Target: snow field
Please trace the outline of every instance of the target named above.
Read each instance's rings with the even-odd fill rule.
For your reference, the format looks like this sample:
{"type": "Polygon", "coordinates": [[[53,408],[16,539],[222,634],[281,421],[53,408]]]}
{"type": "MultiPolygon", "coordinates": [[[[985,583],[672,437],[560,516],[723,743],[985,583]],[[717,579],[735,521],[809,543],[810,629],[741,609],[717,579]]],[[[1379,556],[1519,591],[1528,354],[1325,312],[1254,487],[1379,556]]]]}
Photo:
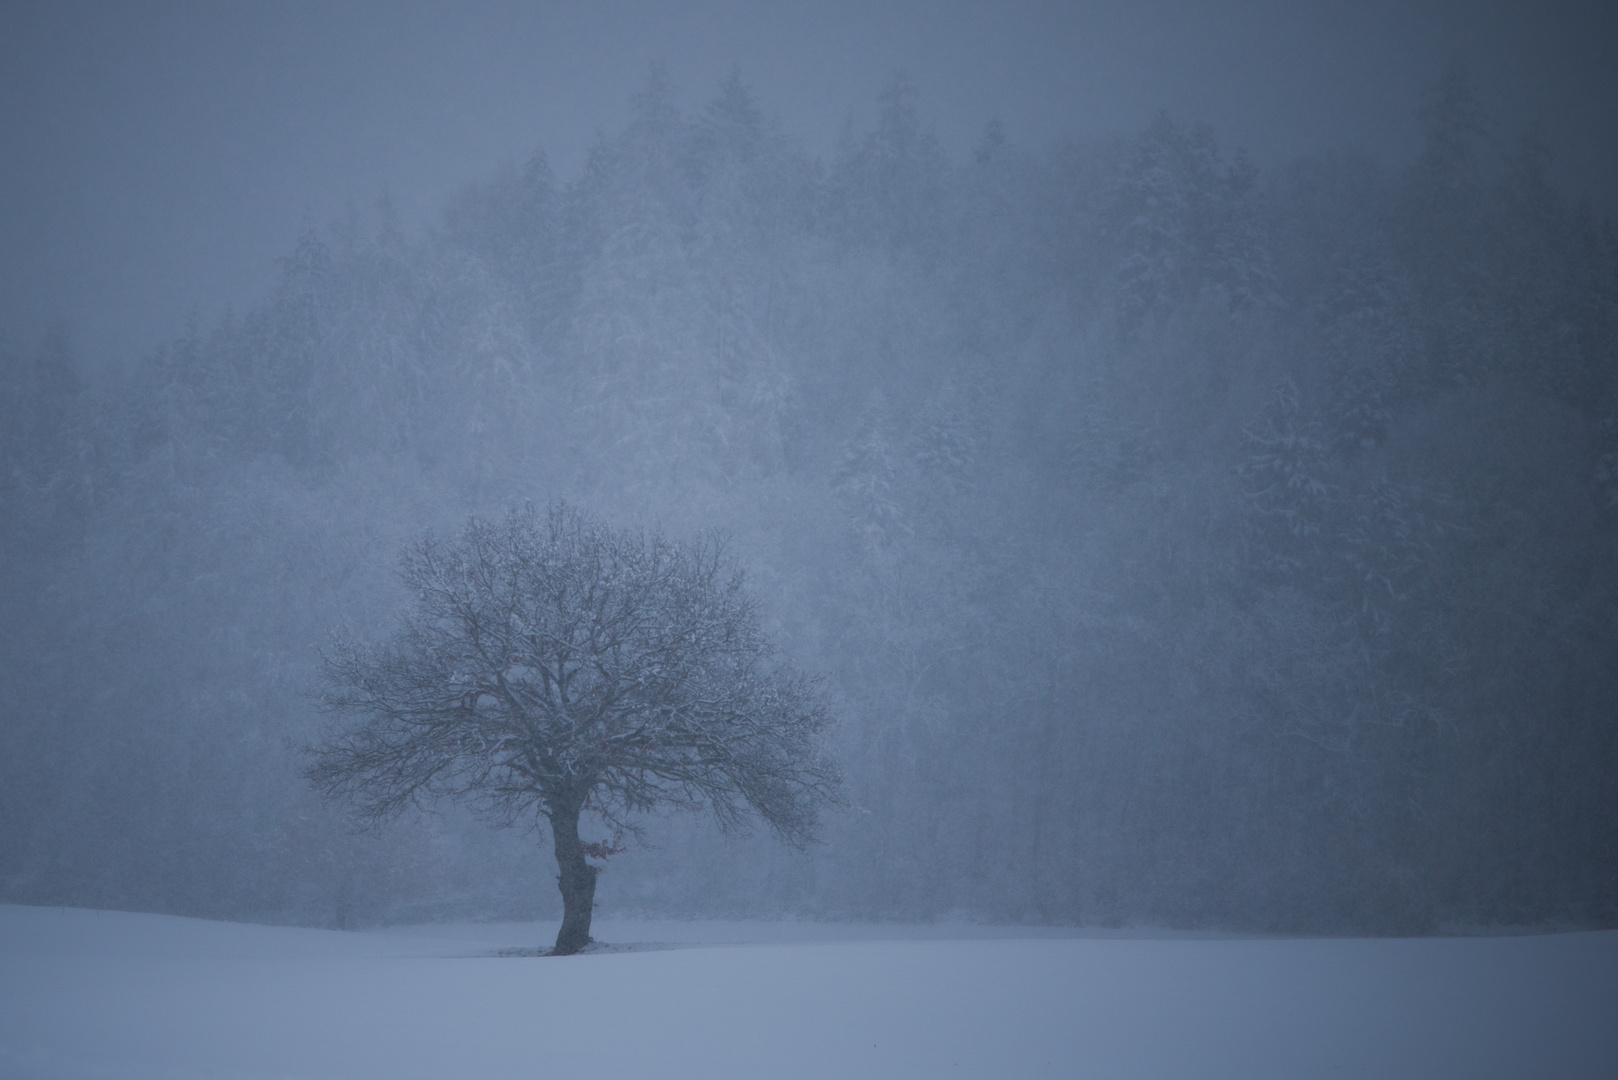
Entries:
{"type": "Polygon", "coordinates": [[[151,915],[0,906],[0,1076],[3,1080],[484,1078],[557,1076],[695,1078],[1005,1078],[1610,1077],[1618,1074],[1618,932],[1513,937],[1388,940],[1006,937],[982,928],[957,928],[971,938],[941,938],[952,928],[828,927],[811,924],[599,923],[597,936],[615,942],[674,942],[677,947],[543,959],[487,957],[491,949],[543,942],[554,926],[466,926],[355,933],[229,924],[151,915]]]}

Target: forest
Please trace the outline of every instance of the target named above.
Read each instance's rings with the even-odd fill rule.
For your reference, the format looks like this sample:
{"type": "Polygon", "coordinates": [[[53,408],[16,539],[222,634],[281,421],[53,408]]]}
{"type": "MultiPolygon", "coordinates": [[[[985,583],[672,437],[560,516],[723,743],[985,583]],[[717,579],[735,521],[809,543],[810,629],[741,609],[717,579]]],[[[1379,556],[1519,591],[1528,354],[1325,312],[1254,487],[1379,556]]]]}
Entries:
{"type": "Polygon", "coordinates": [[[677,814],[645,821],[645,842],[605,861],[596,901],[608,913],[1217,928],[1266,932],[1420,934],[1492,926],[1618,926],[1618,230],[1547,180],[1554,150],[1540,134],[1499,132],[1454,64],[1419,103],[1426,136],[1419,156],[1394,168],[1345,149],[1262,170],[1204,126],[1168,116],[1116,138],[1023,147],[997,122],[961,161],[946,153],[902,76],[825,159],[810,154],[736,74],[687,114],[655,71],[575,175],[556,176],[541,151],[461,192],[429,228],[407,228],[384,199],[289,242],[272,293],[113,372],[81,373],[66,329],[37,342],[0,339],[0,903],[96,907],[342,928],[437,918],[550,918],[560,911],[546,837],[446,810],[363,831],[301,778],[323,722],[312,687],[331,635],[380,640],[408,599],[396,572],[406,543],[524,503],[563,499],[619,524],[726,533],[775,636],[798,667],[825,675],[847,803],[806,853],[677,814]]]}

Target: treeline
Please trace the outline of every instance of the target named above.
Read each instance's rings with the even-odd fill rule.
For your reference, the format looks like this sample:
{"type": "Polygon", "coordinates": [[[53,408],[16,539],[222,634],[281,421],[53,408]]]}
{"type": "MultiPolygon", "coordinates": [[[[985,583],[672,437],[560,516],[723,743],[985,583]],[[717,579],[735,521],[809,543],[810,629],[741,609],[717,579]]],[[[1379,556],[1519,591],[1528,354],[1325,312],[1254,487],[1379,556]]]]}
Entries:
{"type": "Polygon", "coordinates": [[[78,382],[63,336],[6,352],[0,507],[6,687],[0,736],[0,899],[327,923],[549,912],[555,892],[538,842],[446,815],[359,837],[299,784],[300,747],[319,726],[306,692],[326,629],[382,634],[402,599],[391,573],[403,539],[526,499],[568,498],[620,520],[727,529],[797,661],[830,674],[853,807],[805,857],[678,818],[648,823],[650,847],[612,860],[597,899],[606,910],[1220,926],[1271,930],[1411,932],[1485,923],[1611,925],[1618,912],[1618,233],[1547,183],[1548,149],[1532,135],[1494,156],[1463,72],[1452,68],[1432,91],[1421,158],[1394,173],[1347,153],[1308,157],[1266,176],[1203,129],[1160,118],[1133,139],[1023,149],[992,124],[968,161],[945,155],[899,79],[824,163],[778,128],[735,76],[696,114],[682,117],[659,76],[634,97],[630,122],[563,180],[538,156],[463,193],[424,234],[403,230],[385,206],[302,237],[262,305],[181,339],[117,377],[78,382]]]}

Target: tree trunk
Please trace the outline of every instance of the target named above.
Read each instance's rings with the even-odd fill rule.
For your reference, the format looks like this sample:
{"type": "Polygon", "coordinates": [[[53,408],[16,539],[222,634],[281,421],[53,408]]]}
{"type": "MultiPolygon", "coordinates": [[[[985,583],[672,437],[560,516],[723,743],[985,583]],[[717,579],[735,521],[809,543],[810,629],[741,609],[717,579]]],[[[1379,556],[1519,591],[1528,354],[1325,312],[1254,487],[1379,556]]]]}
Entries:
{"type": "Polygon", "coordinates": [[[552,955],[573,955],[589,944],[595,886],[598,869],[587,862],[578,831],[580,807],[575,803],[552,806],[549,814],[556,858],[559,869],[558,881],[564,904],[564,915],[552,955]]]}

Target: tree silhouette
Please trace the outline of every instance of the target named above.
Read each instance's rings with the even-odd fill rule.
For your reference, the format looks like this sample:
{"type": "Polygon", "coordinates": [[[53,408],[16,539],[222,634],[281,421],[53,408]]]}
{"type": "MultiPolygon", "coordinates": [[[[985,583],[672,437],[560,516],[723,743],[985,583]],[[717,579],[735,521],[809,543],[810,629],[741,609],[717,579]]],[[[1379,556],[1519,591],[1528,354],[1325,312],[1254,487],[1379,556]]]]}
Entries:
{"type": "Polygon", "coordinates": [[[465,802],[505,825],[538,814],[550,823],[565,913],[553,954],[573,954],[588,944],[597,867],[586,861],[616,849],[580,840],[580,816],[589,811],[619,832],[635,827],[629,816],[662,805],[710,809],[723,829],[738,826],[755,814],[791,845],[812,841],[819,807],[837,796],[840,774],[819,746],[831,716],[815,683],[783,661],[764,632],[739,570],[716,538],[678,543],[658,535],[616,530],[563,503],[542,513],[527,505],[497,524],[473,518],[454,542],[425,537],[405,551],[402,579],[416,597],[393,639],[378,647],[342,642],[325,658],[323,702],[329,711],[361,721],[312,749],[311,781],[374,820],[441,797],[465,802]]]}

